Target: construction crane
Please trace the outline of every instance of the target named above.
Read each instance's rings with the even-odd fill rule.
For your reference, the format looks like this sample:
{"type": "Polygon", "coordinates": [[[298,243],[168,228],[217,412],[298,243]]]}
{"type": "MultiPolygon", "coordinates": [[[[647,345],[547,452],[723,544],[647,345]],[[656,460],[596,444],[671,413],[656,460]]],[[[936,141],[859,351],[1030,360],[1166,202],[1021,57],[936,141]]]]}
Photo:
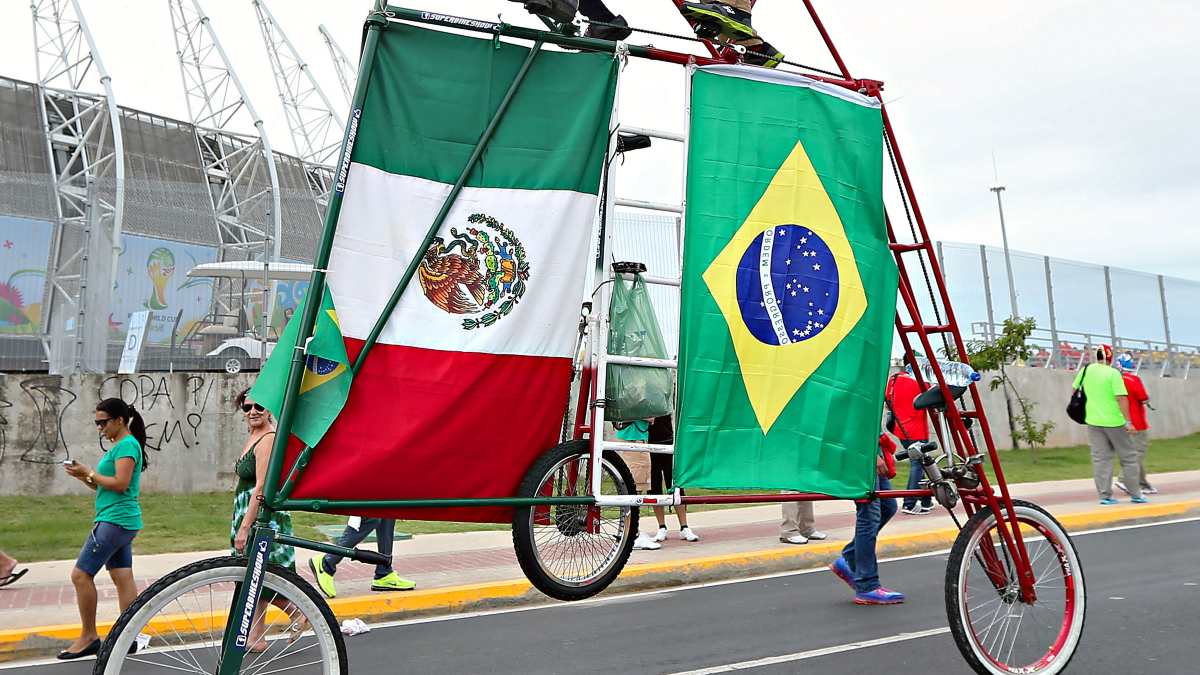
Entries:
{"type": "Polygon", "coordinates": [[[335,71],[348,104],[353,99],[353,92],[356,82],[357,69],[347,57],[345,53],[334,39],[324,24],[320,24],[318,28],[329,52],[335,71]]]}
{"type": "Polygon", "coordinates": [[[41,332],[50,374],[106,371],[108,318],[107,301],[113,286],[113,275],[119,250],[125,197],[124,151],[119,114],[109,77],[77,0],[36,0],[31,3],[41,122],[50,166],[54,177],[56,224],[53,240],[41,332]]]}
{"type": "Polygon", "coordinates": [[[333,180],[333,169],[341,143],[341,134],[344,123],[313,76],[309,68],[270,11],[263,0],[251,0],[256,12],[279,95],[297,153],[303,164],[308,186],[315,199],[319,215],[323,218],[333,180]]]}
{"type": "MultiPolygon", "coordinates": [[[[209,183],[209,193],[218,235],[219,260],[260,259],[267,262],[279,262],[281,239],[281,195],[275,157],[265,128],[198,0],[169,0],[174,36],[190,119],[195,128],[198,152],[209,183]],[[254,133],[234,130],[237,125],[254,133]]],[[[266,341],[274,296],[264,277],[260,340],[266,341]]],[[[265,342],[259,342],[263,349],[259,356],[265,355],[265,342]]]]}

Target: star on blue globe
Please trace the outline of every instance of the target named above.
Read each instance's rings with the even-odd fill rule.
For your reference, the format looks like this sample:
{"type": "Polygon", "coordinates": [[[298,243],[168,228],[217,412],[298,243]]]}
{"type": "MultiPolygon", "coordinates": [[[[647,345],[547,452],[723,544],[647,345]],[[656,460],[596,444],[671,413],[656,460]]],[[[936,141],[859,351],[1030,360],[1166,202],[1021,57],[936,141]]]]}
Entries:
{"type": "Polygon", "coordinates": [[[839,277],[836,261],[828,245],[809,228],[794,224],[782,224],[760,233],[751,243],[739,262],[736,280],[737,298],[742,320],[752,335],[762,343],[775,346],[802,342],[816,337],[827,327],[837,308],[839,293],[839,277]]]}

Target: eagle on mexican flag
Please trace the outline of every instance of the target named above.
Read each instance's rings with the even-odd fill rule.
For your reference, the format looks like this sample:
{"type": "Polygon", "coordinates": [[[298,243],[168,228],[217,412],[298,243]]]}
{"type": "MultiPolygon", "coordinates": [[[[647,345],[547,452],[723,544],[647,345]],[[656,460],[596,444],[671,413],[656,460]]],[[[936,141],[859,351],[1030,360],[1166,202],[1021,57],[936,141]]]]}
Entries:
{"type": "MultiPolygon", "coordinates": [[[[327,272],[328,321],[318,324],[313,339],[336,332],[345,354],[320,354],[324,365],[353,363],[411,260],[420,260],[416,273],[358,372],[345,371],[301,395],[288,467],[304,442],[316,447],[293,498],[362,499],[503,497],[514,495],[523,474],[537,456],[557,443],[571,377],[571,363],[619,69],[612,55],[539,51],[481,157],[429,246],[420,245],[530,51],[526,47],[394,23],[382,32],[363,107],[350,118],[351,150],[327,272]],[[313,396],[341,380],[346,384],[341,403],[313,396]],[[323,433],[300,435],[306,423],[323,433]]],[[[480,521],[507,521],[507,509],[462,509],[397,515],[480,521]]],[[[290,349],[280,348],[261,376],[281,385],[274,359],[290,360],[290,349]]]]}

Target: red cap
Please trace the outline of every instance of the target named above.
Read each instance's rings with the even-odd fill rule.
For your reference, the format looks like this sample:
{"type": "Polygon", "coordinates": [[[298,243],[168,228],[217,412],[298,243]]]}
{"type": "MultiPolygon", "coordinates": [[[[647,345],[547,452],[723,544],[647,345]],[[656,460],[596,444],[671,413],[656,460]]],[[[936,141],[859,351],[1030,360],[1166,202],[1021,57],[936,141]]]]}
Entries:
{"type": "Polygon", "coordinates": [[[1113,350],[1111,346],[1107,344],[1103,344],[1099,347],[1103,350],[1104,356],[1104,363],[1111,363],[1113,356],[1113,350]]]}

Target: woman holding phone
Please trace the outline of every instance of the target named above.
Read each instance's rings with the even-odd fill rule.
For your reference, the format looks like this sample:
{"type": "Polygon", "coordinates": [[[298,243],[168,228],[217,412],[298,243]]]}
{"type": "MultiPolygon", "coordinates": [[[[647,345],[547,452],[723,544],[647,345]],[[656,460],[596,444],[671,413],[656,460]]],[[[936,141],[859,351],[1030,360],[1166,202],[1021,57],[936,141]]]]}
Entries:
{"type": "Polygon", "coordinates": [[[102,400],[95,408],[94,422],[100,435],[113,445],[104,454],[94,469],[73,460],[64,461],[64,471],[96,492],[94,525],[82,548],[70,577],[75,588],[81,623],[80,636],[56,658],[63,660],[77,659],[97,653],[101,643],[96,627],[97,593],[94,578],[102,566],[106,566],[118,593],[119,605],[122,612],[135,600],[137,592],[132,572],[132,541],[143,526],[139,497],[141,473],[147,468],[145,424],[137,411],[118,397],[102,400]]]}

